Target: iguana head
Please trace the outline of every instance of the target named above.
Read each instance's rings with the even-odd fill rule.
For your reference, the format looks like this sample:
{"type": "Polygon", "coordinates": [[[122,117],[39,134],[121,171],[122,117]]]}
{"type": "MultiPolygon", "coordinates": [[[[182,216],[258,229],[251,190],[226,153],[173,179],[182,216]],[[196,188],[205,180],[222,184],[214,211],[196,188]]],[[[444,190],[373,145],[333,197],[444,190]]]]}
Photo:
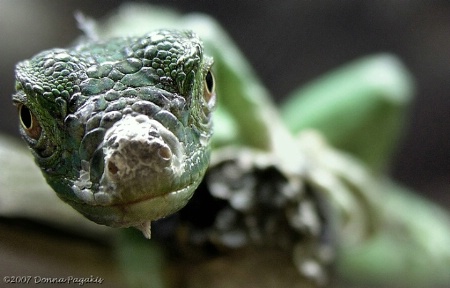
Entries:
{"type": "Polygon", "coordinates": [[[136,226],[149,235],[150,221],[163,217],[176,211],[185,205],[202,179],[208,164],[211,129],[211,114],[215,100],[213,77],[210,71],[212,59],[204,55],[201,42],[193,33],[168,30],[160,30],[137,38],[119,38],[101,42],[87,42],[70,49],[55,49],[42,52],[31,59],[18,64],[16,71],[16,92],[12,98],[18,108],[21,134],[33,152],[36,161],[48,182],[60,197],[88,218],[98,223],[116,227],[136,226]]]}

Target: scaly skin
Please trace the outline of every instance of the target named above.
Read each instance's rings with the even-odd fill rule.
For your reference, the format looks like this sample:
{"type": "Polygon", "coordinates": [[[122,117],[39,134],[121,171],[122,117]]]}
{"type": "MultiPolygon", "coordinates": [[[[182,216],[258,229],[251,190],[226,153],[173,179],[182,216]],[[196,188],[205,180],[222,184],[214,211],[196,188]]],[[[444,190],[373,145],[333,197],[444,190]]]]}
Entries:
{"type": "Polygon", "coordinates": [[[21,120],[21,134],[31,148],[37,163],[46,179],[61,199],[68,203],[88,218],[100,224],[116,227],[136,227],[150,238],[150,221],[163,217],[180,209],[185,205],[202,179],[209,162],[209,142],[212,131],[210,116],[215,103],[214,84],[210,70],[212,59],[204,55],[202,44],[194,33],[171,30],[159,30],[140,37],[114,39],[103,42],[89,41],[69,49],[55,49],[42,52],[30,60],[19,63],[16,70],[16,92],[12,99],[18,107],[21,120]]]}

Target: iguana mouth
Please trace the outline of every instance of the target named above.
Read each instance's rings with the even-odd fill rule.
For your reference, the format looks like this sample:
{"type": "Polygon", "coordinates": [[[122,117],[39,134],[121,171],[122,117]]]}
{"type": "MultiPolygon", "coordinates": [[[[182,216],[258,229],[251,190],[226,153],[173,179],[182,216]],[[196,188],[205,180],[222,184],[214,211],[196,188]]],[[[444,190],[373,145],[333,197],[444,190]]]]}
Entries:
{"type": "Polygon", "coordinates": [[[96,223],[116,227],[128,227],[132,226],[142,230],[145,236],[150,238],[150,221],[173,213],[184,207],[203,178],[204,170],[200,169],[194,169],[194,165],[207,161],[206,151],[200,150],[187,157],[184,145],[177,136],[162,124],[151,117],[142,114],[134,115],[129,114],[113,124],[111,128],[106,132],[101,145],[103,154],[103,174],[95,190],[90,178],[90,163],[84,160],[82,172],[72,187],[73,192],[80,202],[71,201],[73,206],[84,215],[96,223]]]}
{"type": "Polygon", "coordinates": [[[158,219],[164,217],[173,213],[185,206],[192,196],[192,190],[195,190],[203,178],[203,175],[199,175],[188,185],[178,190],[169,192],[165,194],[150,197],[148,196],[133,201],[104,206],[100,205],[87,205],[83,203],[68,200],[71,204],[74,207],[90,220],[103,225],[122,228],[129,227],[134,227],[142,231],[147,238],[150,238],[150,224],[153,219],[158,219]]]}

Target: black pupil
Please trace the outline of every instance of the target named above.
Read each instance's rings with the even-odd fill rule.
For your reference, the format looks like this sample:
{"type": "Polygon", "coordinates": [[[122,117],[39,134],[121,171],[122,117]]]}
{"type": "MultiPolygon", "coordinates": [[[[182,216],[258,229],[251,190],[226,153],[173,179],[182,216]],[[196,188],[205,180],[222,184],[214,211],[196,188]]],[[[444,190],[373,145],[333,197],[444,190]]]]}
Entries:
{"type": "Polygon", "coordinates": [[[207,88],[210,93],[213,91],[214,85],[214,80],[211,72],[209,70],[208,72],[205,79],[207,88]]]}
{"type": "Polygon", "coordinates": [[[32,125],[32,119],[30,110],[25,106],[22,106],[20,110],[20,115],[22,123],[23,124],[25,128],[30,129],[32,125]]]}

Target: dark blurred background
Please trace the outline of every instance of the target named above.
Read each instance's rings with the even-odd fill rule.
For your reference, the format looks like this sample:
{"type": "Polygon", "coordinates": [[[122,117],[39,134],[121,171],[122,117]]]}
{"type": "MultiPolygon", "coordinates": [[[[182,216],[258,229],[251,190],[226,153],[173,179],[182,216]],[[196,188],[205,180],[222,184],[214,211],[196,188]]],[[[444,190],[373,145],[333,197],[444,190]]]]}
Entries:
{"type": "MultiPolygon", "coordinates": [[[[163,4],[183,12],[201,11],[210,14],[219,20],[245,54],[259,75],[278,101],[294,88],[311,80],[325,72],[360,56],[381,52],[392,52],[402,59],[417,80],[417,97],[411,111],[411,118],[390,172],[393,177],[445,206],[450,208],[450,45],[450,1],[349,0],[345,1],[321,0],[317,1],[285,0],[274,1],[262,0],[232,0],[222,1],[180,0],[176,1],[148,1],[155,4],[163,4]]],[[[73,15],[77,10],[99,19],[124,1],[92,1],[70,0],[62,1],[40,0],[0,0],[0,120],[0,132],[18,136],[16,110],[11,104],[10,98],[14,87],[14,64],[29,57],[44,49],[67,46],[79,33],[73,15]]]]}

